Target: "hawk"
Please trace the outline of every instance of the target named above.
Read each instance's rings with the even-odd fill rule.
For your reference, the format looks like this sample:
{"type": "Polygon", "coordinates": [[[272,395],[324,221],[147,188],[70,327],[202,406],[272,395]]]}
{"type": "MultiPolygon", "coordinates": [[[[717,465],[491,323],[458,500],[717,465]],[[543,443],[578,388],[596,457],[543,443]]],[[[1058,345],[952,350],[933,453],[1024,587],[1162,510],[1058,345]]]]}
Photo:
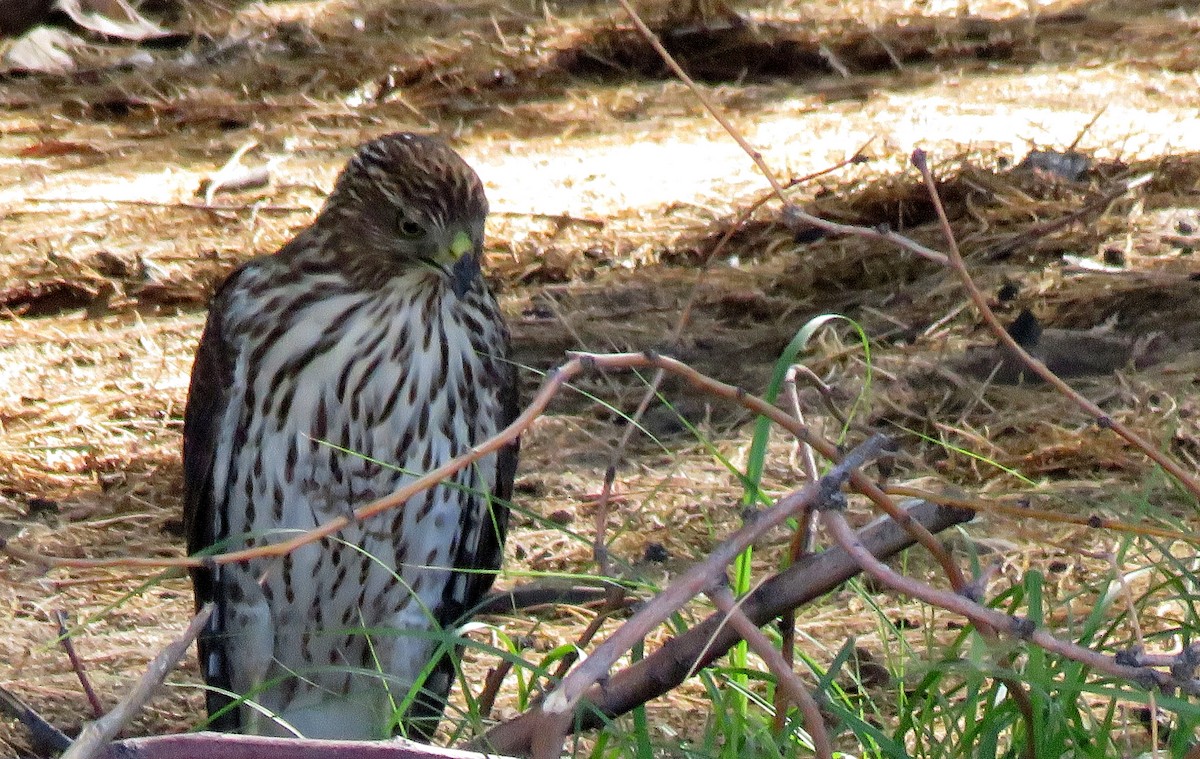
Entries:
{"type": "MultiPolygon", "coordinates": [[[[367,142],[350,159],[315,220],[274,254],[253,259],[234,271],[217,290],[196,354],[183,426],[184,504],[189,553],[230,550],[279,542],[384,496],[487,439],[515,419],[519,404],[507,330],[480,268],[487,202],[480,179],[461,157],[439,139],[400,132],[367,142]]],[[[193,571],[197,607],[212,601],[215,611],[198,644],[212,727],[258,734],[350,739],[382,739],[399,732],[428,741],[441,718],[454,674],[452,630],[488,589],[500,564],[517,456],[515,443],[461,471],[453,479],[414,496],[400,508],[351,524],[334,536],[279,557],[193,571]]]]}

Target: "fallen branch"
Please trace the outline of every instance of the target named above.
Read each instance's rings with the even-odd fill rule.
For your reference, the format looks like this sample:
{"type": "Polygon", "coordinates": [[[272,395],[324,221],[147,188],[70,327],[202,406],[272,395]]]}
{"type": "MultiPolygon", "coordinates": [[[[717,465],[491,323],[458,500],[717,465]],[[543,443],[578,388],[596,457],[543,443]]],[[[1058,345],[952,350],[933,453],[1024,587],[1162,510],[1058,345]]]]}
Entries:
{"type": "Polygon", "coordinates": [[[636,613],[577,666],[544,701],[542,708],[545,712],[564,713],[573,710],[585,691],[593,684],[605,678],[617,660],[691,599],[713,587],[736,557],[772,529],[781,525],[807,507],[835,496],[853,472],[884,452],[890,441],[882,435],[875,435],[850,452],[822,478],[778,500],[774,506],[753,516],[745,525],[714,548],[704,560],[692,566],[636,613]]]}
{"type": "MultiPolygon", "coordinates": [[[[718,612],[670,640],[643,659],[613,674],[602,685],[593,685],[580,700],[568,725],[575,729],[598,729],[607,720],[621,715],[673,689],[701,669],[710,665],[743,639],[726,623],[725,614],[718,612]]],[[[765,625],[789,609],[800,607],[834,590],[861,571],[855,559],[843,548],[833,547],[819,553],[807,555],[786,570],[774,576],[738,602],[742,611],[755,625],[765,625]]],[[[538,709],[494,727],[468,746],[506,754],[523,755],[530,753],[533,739],[541,723],[538,709]]],[[[888,517],[882,517],[860,531],[858,539],[872,555],[885,559],[915,544],[915,540],[907,530],[888,517]]],[[[970,511],[948,508],[922,501],[904,510],[905,517],[935,533],[972,519],[970,511]]]]}
{"type": "Polygon", "coordinates": [[[131,739],[112,743],[97,759],[195,759],[199,757],[213,757],[221,759],[505,759],[495,753],[483,754],[471,751],[431,746],[399,738],[385,741],[341,741],[267,737],[205,732],[131,739]]]}
{"type": "Polygon", "coordinates": [[[86,725],[77,738],[60,759],[93,759],[141,709],[183,657],[206,624],[214,608],[209,603],[196,614],[181,636],[171,642],[149,663],[146,671],[133,688],[108,714],[86,725]]]}

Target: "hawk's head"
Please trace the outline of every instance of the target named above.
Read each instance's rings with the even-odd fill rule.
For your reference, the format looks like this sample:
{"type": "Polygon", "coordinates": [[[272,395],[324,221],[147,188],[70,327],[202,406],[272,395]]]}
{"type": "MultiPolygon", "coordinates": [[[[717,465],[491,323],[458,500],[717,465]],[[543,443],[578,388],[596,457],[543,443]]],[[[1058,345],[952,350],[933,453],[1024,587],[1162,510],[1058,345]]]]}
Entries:
{"type": "Polygon", "coordinates": [[[316,223],[331,233],[331,243],[338,252],[356,258],[355,265],[378,266],[383,271],[404,271],[412,267],[429,267],[445,273],[456,295],[463,296],[479,278],[485,219],[488,207],[481,181],[472,168],[454,151],[438,138],[397,132],[365,143],[355,154],[340,175],[316,223]]]}

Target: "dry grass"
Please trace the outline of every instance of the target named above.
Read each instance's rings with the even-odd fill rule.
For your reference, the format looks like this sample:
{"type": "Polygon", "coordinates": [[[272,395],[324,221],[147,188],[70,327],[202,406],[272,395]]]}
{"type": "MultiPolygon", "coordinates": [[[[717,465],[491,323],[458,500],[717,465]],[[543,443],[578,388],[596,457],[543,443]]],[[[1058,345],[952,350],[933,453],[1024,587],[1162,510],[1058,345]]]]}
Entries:
{"type": "MultiPolygon", "coordinates": [[[[213,283],[248,255],[270,252],[309,219],[351,147],[371,135],[406,127],[447,133],[484,178],[493,205],[488,260],[524,364],[544,370],[569,349],[662,348],[698,276],[701,261],[738,210],[767,187],[751,164],[678,83],[622,70],[573,75],[564,66],[602,56],[618,14],[602,3],[448,3],[317,1],[240,6],[207,5],[188,23],[241,40],[210,60],[187,64],[180,50],[150,50],[154,65],[64,78],[7,77],[0,84],[0,486],[0,530],[24,546],[62,555],[160,555],[180,552],[178,446],[190,357],[213,283]],[[251,139],[246,164],[272,163],[271,187],[218,197],[216,210],[195,208],[199,183],[251,139]]],[[[941,245],[906,154],[919,144],[937,158],[954,225],[979,281],[993,294],[1012,284],[1017,295],[999,306],[1010,316],[1027,306],[1055,326],[1088,329],[1114,317],[1120,334],[1163,333],[1163,355],[1152,369],[1091,380],[1091,396],[1193,464],[1199,459],[1194,261],[1180,240],[1200,227],[1200,133],[1196,129],[1197,20],[1169,2],[1146,3],[1136,18],[1123,17],[1116,2],[1041,3],[1039,25],[1030,26],[1025,3],[973,1],[970,24],[954,16],[957,3],[795,1],[746,9],[771,34],[835,43],[868,32],[887,40],[903,19],[940,43],[933,56],[850,75],[806,72],[775,79],[727,77],[712,93],[781,176],[807,174],[843,159],[865,142],[867,160],[796,190],[797,200],[834,219],[898,225],[926,244],[941,245]],[[1151,184],[1005,256],[986,256],[995,244],[1083,206],[1111,181],[1150,171],[1151,184]],[[1031,146],[1062,149],[1076,143],[1097,162],[1084,181],[1070,182],[1008,171],[1031,146]],[[1110,249],[1125,260],[1121,274],[1070,273],[1060,265],[1063,253],[1099,260],[1110,249]]],[[[930,476],[990,493],[1029,489],[1064,508],[1094,509],[1147,482],[1146,463],[1111,437],[1095,433],[1063,400],[1037,388],[987,388],[954,370],[966,347],[988,341],[945,271],[857,238],[798,243],[767,208],[734,241],[702,283],[693,320],[675,354],[722,379],[761,389],[780,351],[804,320],[830,309],[854,315],[877,340],[869,414],[976,452],[1039,482],[1033,489],[974,458],[913,442],[902,477],[930,476]]],[[[53,638],[53,609],[86,621],[75,640],[103,699],[110,704],[191,610],[187,582],[171,579],[122,604],[141,579],[4,564],[0,680],[68,730],[85,716],[85,700],[53,638]]],[[[668,449],[639,440],[622,472],[613,553],[632,564],[656,541],[678,560],[700,555],[738,520],[736,484],[668,413],[654,412],[648,423],[668,449]]],[[[566,398],[526,436],[517,494],[524,509],[565,518],[584,534],[617,428],[610,414],[577,396],[566,398]]],[[[1078,552],[1104,536],[988,518],[972,534],[999,547],[1010,571],[1067,561],[1066,577],[1087,564],[1078,552]]],[[[509,541],[510,570],[589,571],[589,548],[522,518],[509,541]]],[[[733,462],[743,462],[750,434],[737,413],[670,390],[679,405],[733,462]]],[[[801,631],[832,651],[851,633],[872,637],[868,611],[827,605],[802,615],[801,631]]],[[[194,725],[201,706],[196,690],[169,687],[131,730],[162,733],[194,725]]],[[[865,368],[854,347],[829,336],[811,364],[849,399],[860,390],[865,368]]],[[[542,648],[572,641],[581,619],[569,615],[505,623],[542,648]]],[[[685,688],[653,717],[686,734],[696,690],[685,688]]],[[[615,377],[584,386],[630,411],[642,388],[615,377]]],[[[773,446],[767,483],[778,491],[796,480],[784,442],[773,446]]],[[[23,746],[19,731],[0,726],[3,756],[23,746]]],[[[97,53],[97,66],[133,51],[115,46],[97,53]]],[[[191,664],[178,680],[197,682],[191,664]]]]}

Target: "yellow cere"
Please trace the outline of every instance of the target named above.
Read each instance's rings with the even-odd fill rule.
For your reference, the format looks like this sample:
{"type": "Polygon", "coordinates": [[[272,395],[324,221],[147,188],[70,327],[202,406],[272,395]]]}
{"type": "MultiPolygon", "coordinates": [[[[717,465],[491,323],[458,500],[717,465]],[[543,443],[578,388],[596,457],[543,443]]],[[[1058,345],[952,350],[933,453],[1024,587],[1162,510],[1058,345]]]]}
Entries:
{"type": "Polygon", "coordinates": [[[463,231],[458,231],[450,242],[449,251],[454,259],[459,258],[473,249],[473,243],[468,234],[463,231]]]}

